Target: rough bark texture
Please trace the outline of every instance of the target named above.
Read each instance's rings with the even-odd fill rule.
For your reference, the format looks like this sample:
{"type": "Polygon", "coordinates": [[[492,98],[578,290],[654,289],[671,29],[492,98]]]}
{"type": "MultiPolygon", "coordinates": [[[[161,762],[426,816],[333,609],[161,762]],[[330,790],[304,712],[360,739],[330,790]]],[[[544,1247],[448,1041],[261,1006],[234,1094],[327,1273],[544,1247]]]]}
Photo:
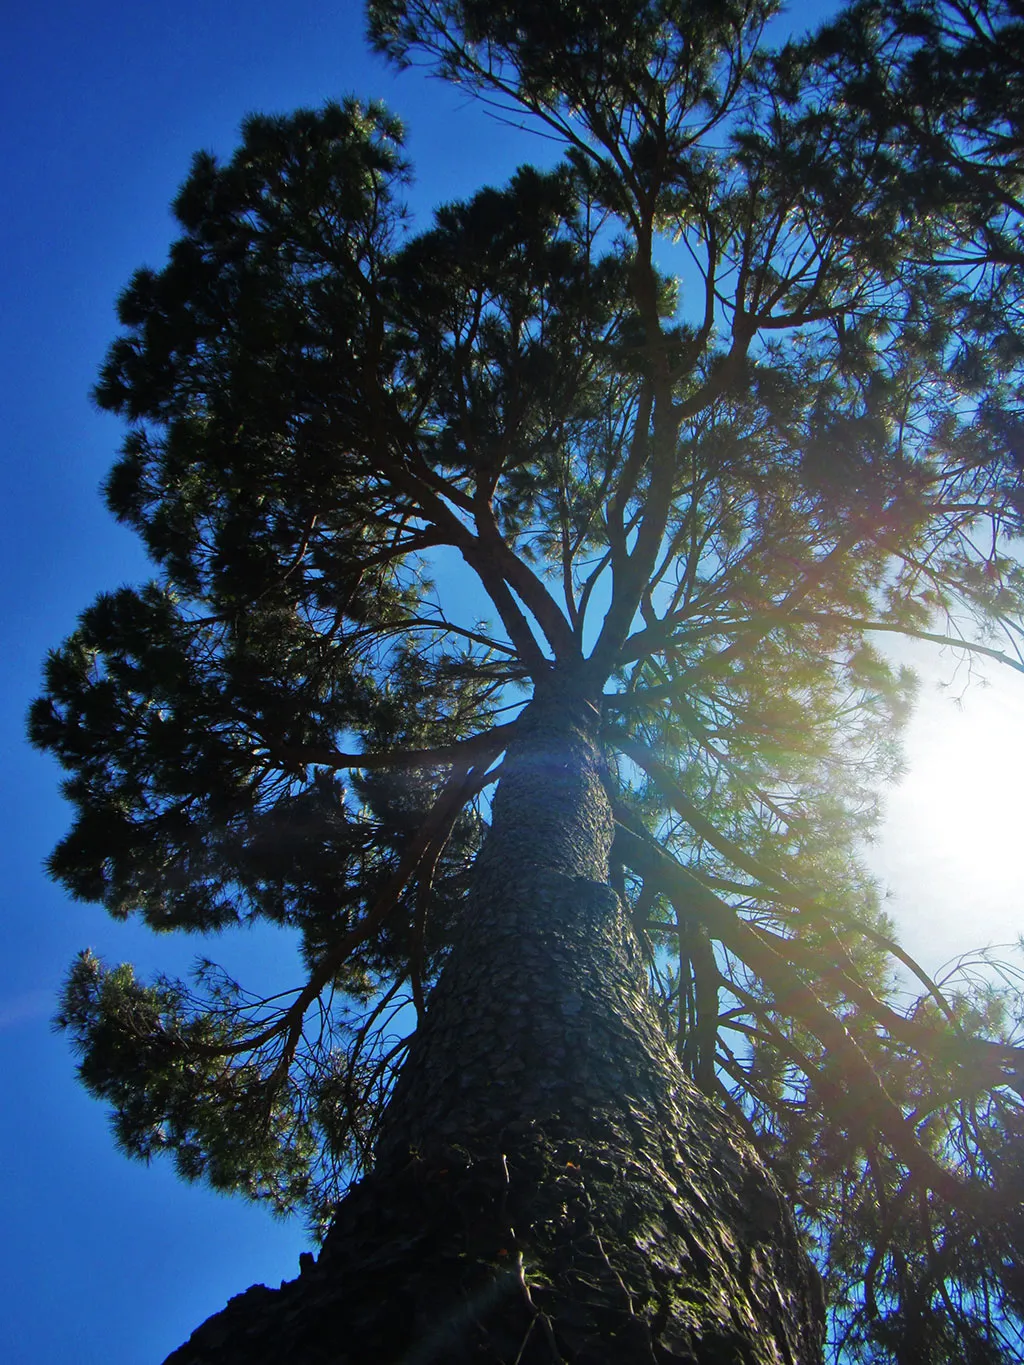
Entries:
{"type": "Polygon", "coordinates": [[[471,1365],[630,1365],[695,1361],[702,1365],[807,1365],[822,1358],[823,1316],[817,1277],[801,1250],[784,1200],[749,1142],[681,1073],[649,1006],[640,951],[606,875],[612,823],[593,735],[598,715],[585,700],[531,706],[494,803],[493,824],[461,930],[389,1107],[375,1171],[345,1199],[320,1256],[280,1290],[254,1287],[201,1327],[166,1365],[367,1365],[471,1365]]]}

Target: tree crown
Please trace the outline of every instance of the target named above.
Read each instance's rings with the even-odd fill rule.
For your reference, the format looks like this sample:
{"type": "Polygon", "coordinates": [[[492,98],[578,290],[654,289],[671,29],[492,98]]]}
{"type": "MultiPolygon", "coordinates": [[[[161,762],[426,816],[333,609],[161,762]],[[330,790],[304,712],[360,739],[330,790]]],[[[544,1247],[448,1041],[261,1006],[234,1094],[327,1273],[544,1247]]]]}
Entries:
{"type": "Polygon", "coordinates": [[[140,533],[157,569],[153,583],[101,597],[50,661],[31,736],[64,763],[77,818],[50,865],[71,893],[162,929],[204,930],[263,919],[298,933],[307,977],[287,996],[258,999],[206,961],[192,981],[141,982],[84,954],[70,973],[60,1016],[80,1051],[83,1080],[113,1106],[119,1142],[135,1155],[170,1149],[182,1172],[324,1220],[341,1182],[370,1158],[376,1124],[415,1016],[447,950],[517,714],[532,693],[573,688],[601,709],[618,830],[611,874],[647,947],[653,990],[688,1074],[749,1126],[792,1188],[824,1259],[841,1350],[900,1360],[928,1312],[930,1358],[1000,1359],[1014,1341],[1021,1070],[1009,996],[940,989],[895,946],[856,848],[876,817],[878,782],[898,770],[897,732],[914,684],[876,645],[887,632],[937,640],[1021,666],[1020,472],[1019,23],[1012,5],[855,4],[813,39],[772,50],[762,39],[771,4],[481,5],[471,0],[390,0],[370,6],[372,40],[399,62],[423,60],[482,96],[525,112],[564,141],[564,161],[441,208],[426,231],[407,221],[401,127],[384,109],[348,101],[282,118],[250,118],[230,162],[199,155],[173,206],[181,233],[164,268],[133,277],[95,397],[129,426],[106,490],[112,512],[140,533]],[[1008,102],[995,108],[978,80],[995,69],[1012,77],[1008,102]],[[913,972],[920,994],[900,1007],[892,964],[913,972]],[[446,566],[456,554],[474,588],[466,593],[446,566]]]}

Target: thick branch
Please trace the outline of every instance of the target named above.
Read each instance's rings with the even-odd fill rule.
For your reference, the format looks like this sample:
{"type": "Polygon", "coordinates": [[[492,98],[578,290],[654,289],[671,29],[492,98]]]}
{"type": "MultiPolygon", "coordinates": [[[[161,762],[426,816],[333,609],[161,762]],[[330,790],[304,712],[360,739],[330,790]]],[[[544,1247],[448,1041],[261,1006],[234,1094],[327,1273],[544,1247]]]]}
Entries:
{"type": "Polygon", "coordinates": [[[846,996],[886,1030],[889,1035],[942,1062],[951,1061],[962,1068],[972,1069],[971,1081],[975,1085],[982,1079],[988,1086],[1008,1083],[1024,1097],[1024,1048],[969,1036],[949,1030],[941,1030],[918,1019],[904,1015],[878,999],[871,990],[838,963],[825,968],[820,958],[797,939],[788,939],[759,926],[750,926],[752,932],[779,956],[816,973],[819,977],[836,983],[846,996]],[[978,1077],[979,1066],[987,1071],[987,1076],[978,1077]]]}
{"type": "Polygon", "coordinates": [[[579,647],[570,624],[543,583],[506,543],[488,511],[486,515],[478,514],[477,524],[482,552],[511,587],[536,619],[557,660],[568,661],[579,656],[579,647]]]}
{"type": "Polygon", "coordinates": [[[401,749],[375,753],[348,753],[313,745],[275,745],[270,748],[271,756],[294,768],[307,765],[327,767],[337,770],[350,769],[376,770],[389,768],[400,769],[424,769],[443,766],[455,762],[465,762],[488,752],[498,752],[505,747],[515,730],[515,722],[510,722],[463,740],[429,749],[401,749]]]}
{"type": "Polygon", "coordinates": [[[738,844],[720,833],[686,796],[669,767],[656,757],[646,745],[617,729],[605,733],[618,747],[651,777],[669,806],[705,841],[771,890],[780,901],[807,915],[813,922],[834,927],[838,925],[848,927],[862,934],[894,956],[924,985],[951,1023],[956,1021],[950,1006],[934,981],[912,957],[894,941],[872,925],[849,912],[833,907],[823,907],[806,895],[773,868],[750,855],[738,844]]]}
{"type": "MultiPolygon", "coordinates": [[[[619,826],[616,831],[616,847],[624,861],[647,879],[651,878],[683,914],[694,913],[706,924],[710,932],[758,975],[774,996],[779,1012],[793,1014],[825,1046],[832,1061],[855,1090],[850,1104],[843,1104],[843,1120],[867,1132],[880,1132],[902,1162],[928,1186],[951,1203],[973,1214],[988,1206],[991,1195],[985,1187],[957,1179],[919,1145],[913,1127],[886,1092],[865,1055],[839,1019],[822,1004],[793,968],[756,934],[728,904],[712,894],[695,876],[658,848],[619,826]]],[[[837,1098],[843,1093],[836,1086],[837,1098]]]]}

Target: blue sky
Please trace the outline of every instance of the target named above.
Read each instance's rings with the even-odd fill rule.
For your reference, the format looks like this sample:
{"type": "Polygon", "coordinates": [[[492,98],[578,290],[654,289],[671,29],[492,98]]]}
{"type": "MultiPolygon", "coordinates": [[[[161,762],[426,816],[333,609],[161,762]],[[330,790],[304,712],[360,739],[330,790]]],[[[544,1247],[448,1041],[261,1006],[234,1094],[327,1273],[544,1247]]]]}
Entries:
{"type": "MultiPolygon", "coordinates": [[[[102,1109],[78,1088],[65,1042],[48,1029],[55,991],[72,955],[84,946],[147,970],[186,970],[196,945],[157,940],[133,925],[114,925],[95,907],[71,904],[43,876],[41,863],[67,824],[54,767],[24,744],[24,712],[39,685],[41,659],[98,591],[143,577],[147,567],[131,536],[112,523],[96,492],[119,442],[118,424],[92,410],[87,395],[114,330],[113,301],[136,265],[161,265],[173,229],[166,206],[199,147],[230,153],[241,117],[253,110],[282,112],[346,93],[383,98],[408,121],[419,211],[504,176],[520,161],[548,154],[541,144],[494,123],[466,98],[413,72],[398,77],[366,52],[359,4],[182,0],[173,6],[41,1],[33,7],[8,5],[0,35],[2,149],[0,405],[0,761],[0,865],[6,950],[0,960],[0,1230],[0,1357],[10,1365],[132,1365],[159,1361],[211,1312],[253,1282],[292,1277],[305,1242],[301,1226],[276,1224],[260,1210],[178,1183],[168,1167],[131,1164],[113,1150],[102,1109]]],[[[919,886],[931,856],[924,844],[917,864],[905,867],[915,809],[912,786],[908,812],[890,839],[889,880],[919,886]]],[[[956,728],[948,704],[920,742],[946,776],[982,743],[961,728],[960,758],[934,758],[956,728]]],[[[232,967],[259,971],[267,950],[258,940],[237,937],[221,947],[232,967]]],[[[997,732],[1024,725],[1019,688],[997,732]]],[[[1008,924],[1020,900],[1018,880],[1000,891],[1008,924]]],[[[934,938],[938,889],[920,904],[934,938]]],[[[993,789],[976,775],[953,786],[993,789]]]]}

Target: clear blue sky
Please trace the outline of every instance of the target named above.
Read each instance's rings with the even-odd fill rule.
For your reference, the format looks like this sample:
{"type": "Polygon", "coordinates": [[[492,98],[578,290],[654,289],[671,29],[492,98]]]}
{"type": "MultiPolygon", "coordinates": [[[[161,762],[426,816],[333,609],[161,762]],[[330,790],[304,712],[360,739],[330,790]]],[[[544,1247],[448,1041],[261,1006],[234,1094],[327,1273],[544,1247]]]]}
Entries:
{"type": "MultiPolygon", "coordinates": [[[[161,265],[173,229],[166,207],[197,148],[230,153],[240,119],[249,111],[285,111],[346,93],[383,98],[408,121],[417,210],[504,177],[519,161],[551,155],[545,146],[488,120],[477,105],[414,72],[397,76],[368,54],[359,4],[303,1],[180,0],[174,5],[133,4],[126,0],[39,1],[35,6],[8,4],[0,30],[0,126],[3,130],[0,230],[2,434],[0,438],[0,760],[0,884],[4,889],[4,950],[0,964],[0,1357],[8,1365],[155,1365],[210,1313],[252,1282],[292,1277],[305,1242],[301,1226],[276,1224],[259,1210],[179,1183],[166,1165],[136,1166],[114,1152],[102,1108],[79,1090],[65,1042],[48,1030],[55,992],[71,956],[84,946],[148,970],[185,971],[197,945],[155,940],[135,926],[113,925],[97,907],[70,904],[42,874],[42,861],[67,824],[53,766],[26,748],[24,711],[39,686],[41,660],[98,592],[147,573],[134,539],[111,522],[96,493],[120,439],[118,424],[91,409],[87,395],[115,326],[112,302],[136,265],[161,265]]],[[[222,946],[231,966],[260,968],[261,944],[238,939],[222,946]]],[[[795,8],[797,20],[808,22],[817,5],[795,8]]]]}

